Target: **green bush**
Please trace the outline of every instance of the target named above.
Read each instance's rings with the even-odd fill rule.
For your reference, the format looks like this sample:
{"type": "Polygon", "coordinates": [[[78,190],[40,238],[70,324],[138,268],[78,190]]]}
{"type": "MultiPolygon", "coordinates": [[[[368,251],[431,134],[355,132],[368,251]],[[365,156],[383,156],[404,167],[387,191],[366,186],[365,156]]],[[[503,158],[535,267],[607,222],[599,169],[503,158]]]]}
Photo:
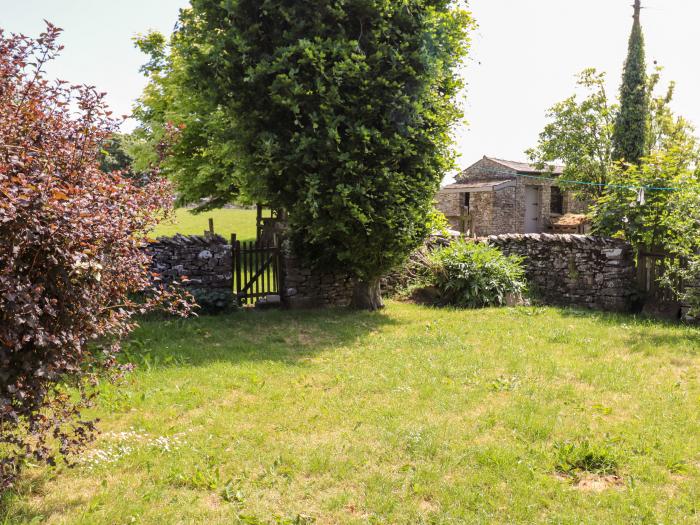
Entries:
{"type": "Polygon", "coordinates": [[[458,306],[475,308],[491,306],[502,306],[506,304],[508,296],[518,296],[525,292],[527,286],[521,257],[515,256],[506,256],[494,247],[461,239],[454,242],[448,246],[434,251],[430,256],[430,262],[433,285],[437,287],[446,303],[458,306]]]}
{"type": "Polygon", "coordinates": [[[194,298],[195,302],[200,308],[198,313],[209,315],[213,315],[227,313],[237,309],[237,303],[232,291],[227,289],[215,290],[203,288],[193,288],[188,290],[194,298]]]}

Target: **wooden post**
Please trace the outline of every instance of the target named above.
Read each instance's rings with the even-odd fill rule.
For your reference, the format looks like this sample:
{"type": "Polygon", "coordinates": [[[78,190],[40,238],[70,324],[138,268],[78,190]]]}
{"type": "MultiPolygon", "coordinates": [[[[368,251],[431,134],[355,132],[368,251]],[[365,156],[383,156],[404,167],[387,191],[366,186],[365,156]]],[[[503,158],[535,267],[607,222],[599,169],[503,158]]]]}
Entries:
{"type": "Polygon", "coordinates": [[[209,218],[208,223],[209,221],[209,233],[212,237],[213,236],[215,232],[214,227],[214,222],[213,218],[209,218]]]}
{"type": "Polygon", "coordinates": [[[239,294],[241,290],[242,286],[241,273],[241,243],[237,239],[235,233],[232,237],[232,247],[234,255],[235,274],[236,284],[235,288],[236,292],[236,296],[237,302],[239,299],[239,294]]]}
{"type": "Polygon", "coordinates": [[[275,265],[275,279],[277,287],[278,294],[282,297],[284,296],[284,290],[283,288],[285,277],[282,252],[278,243],[276,242],[274,247],[275,265]]]}
{"type": "Polygon", "coordinates": [[[236,289],[237,283],[235,282],[236,276],[235,278],[236,272],[236,255],[235,246],[236,248],[237,235],[235,234],[231,234],[230,243],[231,247],[232,259],[232,274],[233,288],[232,293],[236,294],[236,289]]]}
{"type": "Polygon", "coordinates": [[[257,240],[260,241],[262,237],[263,223],[263,208],[262,204],[258,203],[257,206],[257,216],[256,220],[257,230],[256,234],[257,236],[257,240]]]}

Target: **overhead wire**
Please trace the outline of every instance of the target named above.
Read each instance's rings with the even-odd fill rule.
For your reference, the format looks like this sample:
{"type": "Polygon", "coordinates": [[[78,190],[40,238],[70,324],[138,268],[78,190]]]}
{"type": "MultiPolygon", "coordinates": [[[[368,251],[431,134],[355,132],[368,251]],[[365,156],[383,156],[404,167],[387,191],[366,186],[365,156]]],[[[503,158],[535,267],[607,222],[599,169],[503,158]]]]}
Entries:
{"type": "Polygon", "coordinates": [[[666,187],[648,186],[644,185],[640,186],[608,183],[601,183],[585,181],[568,180],[559,178],[522,174],[516,174],[515,177],[520,177],[567,184],[580,185],[599,187],[622,189],[627,189],[637,191],[643,189],[646,191],[667,191],[669,192],[682,191],[682,188],[672,187],[666,187]]]}

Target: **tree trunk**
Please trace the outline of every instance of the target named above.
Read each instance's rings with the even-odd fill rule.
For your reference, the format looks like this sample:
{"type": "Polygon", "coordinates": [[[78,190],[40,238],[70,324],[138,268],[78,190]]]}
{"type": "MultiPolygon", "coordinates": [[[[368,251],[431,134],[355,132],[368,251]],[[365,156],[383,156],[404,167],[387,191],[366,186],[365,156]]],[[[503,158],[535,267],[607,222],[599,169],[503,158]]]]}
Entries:
{"type": "Polygon", "coordinates": [[[352,303],[351,304],[352,308],[363,310],[374,311],[384,308],[384,304],[381,295],[380,279],[375,279],[370,281],[363,281],[361,280],[356,283],[353,293],[352,303]]]}

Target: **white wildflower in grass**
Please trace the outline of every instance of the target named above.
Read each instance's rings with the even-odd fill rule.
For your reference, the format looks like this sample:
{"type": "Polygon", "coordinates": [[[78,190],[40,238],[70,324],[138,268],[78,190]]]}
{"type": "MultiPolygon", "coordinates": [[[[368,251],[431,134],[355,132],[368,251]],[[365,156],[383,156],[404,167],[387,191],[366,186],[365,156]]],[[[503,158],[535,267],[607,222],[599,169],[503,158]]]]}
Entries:
{"type": "Polygon", "coordinates": [[[108,432],[102,435],[105,440],[117,442],[141,442],[147,439],[147,436],[144,432],[131,429],[130,431],[122,432],[108,432]]]}
{"type": "Polygon", "coordinates": [[[106,432],[100,438],[104,443],[103,447],[86,451],[78,462],[89,469],[93,469],[101,466],[114,464],[127,456],[139,451],[148,450],[154,450],[162,454],[172,453],[187,444],[184,438],[186,433],[181,433],[170,436],[162,436],[152,437],[143,431],[135,430],[133,428],[128,431],[120,432],[106,432]]]}
{"type": "Polygon", "coordinates": [[[177,450],[187,443],[183,440],[184,433],[180,433],[169,437],[161,436],[149,441],[148,446],[157,450],[163,453],[168,453],[177,450]]]}
{"type": "Polygon", "coordinates": [[[98,449],[87,451],[83,456],[79,462],[91,469],[103,465],[116,463],[122,458],[132,453],[134,449],[131,446],[122,444],[110,444],[102,449],[98,449]]]}

